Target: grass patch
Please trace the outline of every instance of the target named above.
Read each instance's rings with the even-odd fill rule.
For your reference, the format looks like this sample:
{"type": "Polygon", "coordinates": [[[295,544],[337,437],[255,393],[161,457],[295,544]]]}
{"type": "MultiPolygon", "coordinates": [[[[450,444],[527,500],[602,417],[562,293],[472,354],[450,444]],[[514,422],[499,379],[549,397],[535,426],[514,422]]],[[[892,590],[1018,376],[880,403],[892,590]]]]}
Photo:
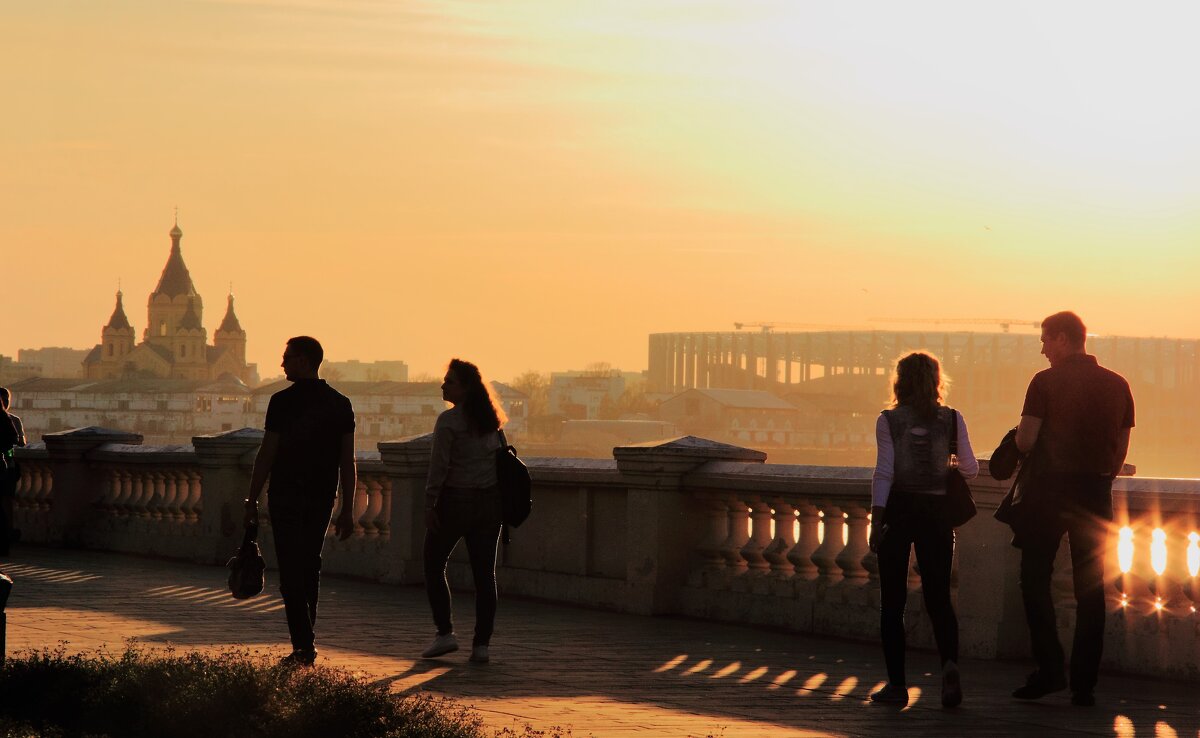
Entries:
{"type": "MultiPolygon", "coordinates": [[[[327,667],[295,668],[277,666],[265,657],[240,649],[214,655],[145,651],[130,643],[122,653],[69,654],[63,647],[30,652],[8,660],[0,671],[0,736],[60,738],[335,738],[483,738],[487,735],[477,715],[453,701],[420,695],[398,695],[341,670],[327,667]]],[[[526,728],[524,736],[546,735],[526,728]]]]}

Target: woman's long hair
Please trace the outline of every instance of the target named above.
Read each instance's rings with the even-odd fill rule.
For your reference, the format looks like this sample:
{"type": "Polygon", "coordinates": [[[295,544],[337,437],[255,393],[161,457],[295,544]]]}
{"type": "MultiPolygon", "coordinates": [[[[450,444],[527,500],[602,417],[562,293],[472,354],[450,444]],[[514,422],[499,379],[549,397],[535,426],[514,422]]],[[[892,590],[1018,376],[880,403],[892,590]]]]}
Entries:
{"type": "Polygon", "coordinates": [[[935,417],[940,403],[948,389],[949,378],[941,374],[939,360],[933,354],[926,352],[912,352],[902,357],[897,361],[893,375],[891,408],[902,405],[911,407],[926,420],[935,417]]]}
{"type": "Polygon", "coordinates": [[[469,426],[475,433],[480,434],[497,431],[507,419],[503,411],[495,401],[477,366],[469,362],[454,358],[449,363],[448,371],[452,372],[464,389],[464,397],[461,406],[469,426]]]}

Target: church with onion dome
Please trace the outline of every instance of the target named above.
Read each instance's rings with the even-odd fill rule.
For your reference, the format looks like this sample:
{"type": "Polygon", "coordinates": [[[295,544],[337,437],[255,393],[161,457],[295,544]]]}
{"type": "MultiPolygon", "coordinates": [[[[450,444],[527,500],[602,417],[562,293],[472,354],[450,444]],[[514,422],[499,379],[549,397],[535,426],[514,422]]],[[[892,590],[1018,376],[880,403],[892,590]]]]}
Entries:
{"type": "Polygon", "coordinates": [[[214,333],[211,345],[203,322],[203,301],[196,289],[182,255],[181,244],[183,233],[177,222],[169,233],[172,247],[156,288],[148,298],[147,323],[140,343],[125,311],[122,291],[117,291],[114,311],[101,332],[101,342],[90,351],[83,362],[85,376],[90,379],[155,378],[212,381],[232,377],[251,387],[258,382],[256,365],[246,363],[247,335],[235,314],[233,294],[229,295],[225,314],[214,333]]]}

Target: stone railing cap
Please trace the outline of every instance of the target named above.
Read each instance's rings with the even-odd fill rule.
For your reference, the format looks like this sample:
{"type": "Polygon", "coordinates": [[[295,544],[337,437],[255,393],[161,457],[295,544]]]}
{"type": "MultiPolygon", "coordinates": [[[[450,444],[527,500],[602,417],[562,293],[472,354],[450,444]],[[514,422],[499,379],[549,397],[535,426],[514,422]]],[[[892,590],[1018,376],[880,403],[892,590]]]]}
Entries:
{"type": "Polygon", "coordinates": [[[399,448],[409,446],[417,446],[432,445],[434,434],[432,432],[409,436],[398,439],[386,441],[382,441],[378,444],[378,448],[382,451],[388,448],[399,448]]]}
{"type": "Polygon", "coordinates": [[[131,439],[135,438],[140,440],[144,437],[140,434],[117,429],[113,429],[96,426],[89,426],[42,434],[43,440],[51,439],[55,440],[62,439],[103,439],[110,438],[131,439]]]}
{"type": "Polygon", "coordinates": [[[613,451],[614,456],[642,456],[646,455],[665,456],[692,457],[753,462],[763,462],[768,457],[764,452],[689,435],[671,439],[632,444],[615,447],[613,451]]]}
{"type": "Polygon", "coordinates": [[[197,440],[206,441],[220,441],[224,440],[233,441],[252,441],[260,444],[266,432],[261,429],[248,427],[244,427],[236,430],[224,431],[219,433],[198,435],[193,437],[194,444],[197,440]]]}

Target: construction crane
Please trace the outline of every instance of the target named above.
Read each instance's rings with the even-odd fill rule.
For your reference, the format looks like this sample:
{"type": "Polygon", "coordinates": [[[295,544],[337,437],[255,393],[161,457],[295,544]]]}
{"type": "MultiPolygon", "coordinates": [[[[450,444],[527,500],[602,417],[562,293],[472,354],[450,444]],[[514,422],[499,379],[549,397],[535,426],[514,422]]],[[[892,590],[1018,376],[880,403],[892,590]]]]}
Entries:
{"type": "Polygon", "coordinates": [[[999,325],[1003,333],[1009,333],[1012,326],[1041,328],[1041,321],[1021,319],[979,318],[869,318],[869,322],[920,324],[999,325]]]}

